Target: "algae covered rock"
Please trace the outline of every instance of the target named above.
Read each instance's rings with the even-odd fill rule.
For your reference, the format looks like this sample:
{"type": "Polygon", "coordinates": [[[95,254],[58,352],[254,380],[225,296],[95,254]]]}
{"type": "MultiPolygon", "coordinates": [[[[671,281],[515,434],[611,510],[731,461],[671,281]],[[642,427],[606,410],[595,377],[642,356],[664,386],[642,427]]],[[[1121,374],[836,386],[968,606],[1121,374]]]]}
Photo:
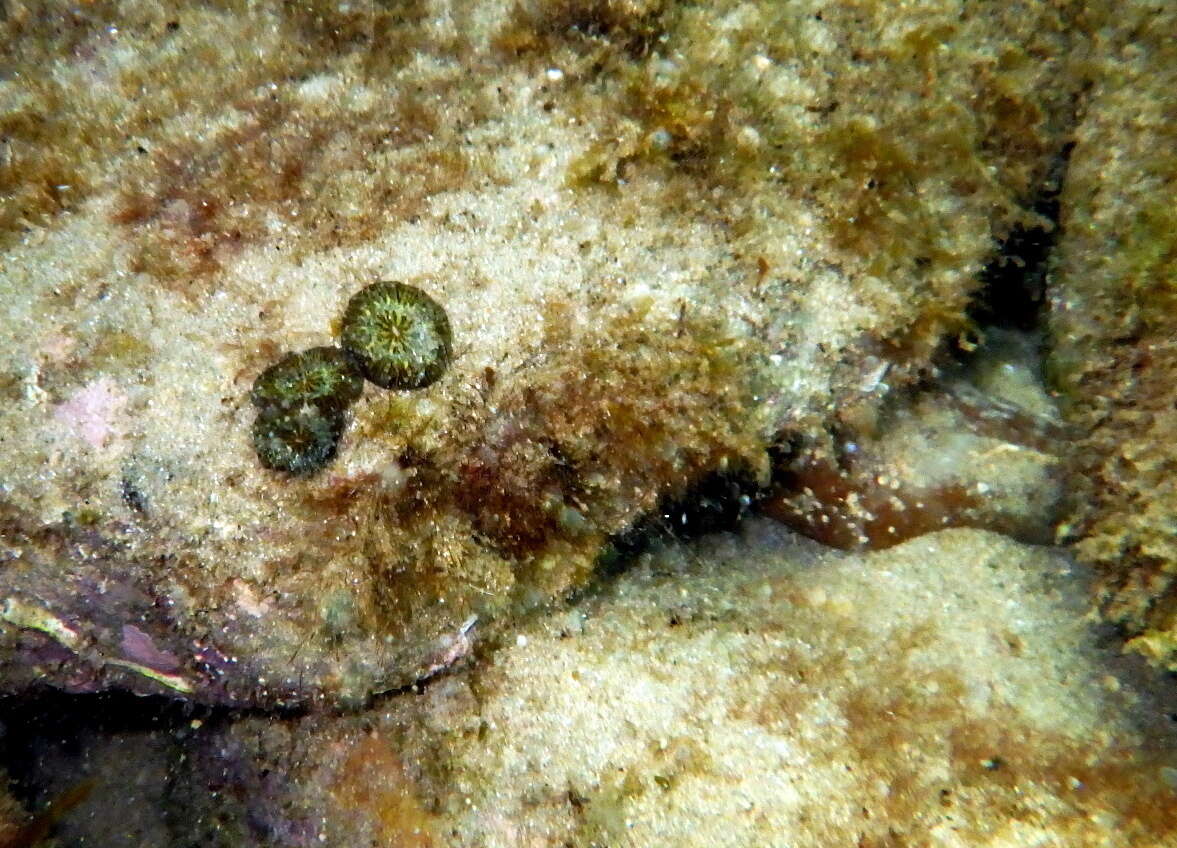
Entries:
{"type": "Polygon", "coordinates": [[[1078,130],[1062,197],[1061,234],[1052,273],[1050,313],[1052,373],[1073,422],[1086,434],[1074,452],[1075,490],[1068,525],[1078,555],[1097,566],[1101,577],[1096,590],[1103,614],[1133,638],[1129,645],[1171,669],[1177,669],[1177,480],[1174,445],[1177,434],[1177,210],[1177,123],[1174,119],[1177,56],[1172,37],[1177,21],[1173,8],[1141,6],[1125,17],[1117,49],[1109,52],[1078,130]]]}
{"type": "Polygon", "coordinates": [[[941,379],[910,392],[895,392],[887,403],[842,413],[835,438],[827,434],[794,443],[775,452],[773,483],[757,500],[756,509],[825,544],[847,550],[882,549],[932,531],[956,526],[991,530],[1031,544],[1052,544],[1064,501],[1068,449],[1071,439],[1043,377],[1038,335],[991,327],[966,368],[941,369],[941,379]]]}
{"type": "Polygon", "coordinates": [[[7,4],[1,26],[0,319],[11,342],[0,349],[0,523],[0,682],[10,692],[38,680],[81,692],[113,685],[247,705],[325,699],[353,704],[446,667],[472,625],[488,636],[512,615],[586,583],[611,540],[709,476],[739,472],[764,483],[773,446],[916,379],[968,323],[966,308],[998,240],[1035,216],[1030,205],[1067,138],[1092,36],[1103,24],[1101,4],[815,3],[479,3],[422,0],[393,4],[7,4]],[[285,352],[335,344],[348,298],[378,280],[400,280],[443,304],[453,331],[449,367],[414,392],[365,392],[341,432],[319,421],[275,421],[336,454],[316,475],[290,477],[258,461],[249,386],[285,352]]]}

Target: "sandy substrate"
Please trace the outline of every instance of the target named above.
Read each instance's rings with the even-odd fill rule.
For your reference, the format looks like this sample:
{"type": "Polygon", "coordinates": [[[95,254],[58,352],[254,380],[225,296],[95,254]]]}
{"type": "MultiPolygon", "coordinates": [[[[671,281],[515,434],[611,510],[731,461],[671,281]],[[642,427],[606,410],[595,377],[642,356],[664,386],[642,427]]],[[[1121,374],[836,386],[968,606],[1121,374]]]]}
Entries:
{"type": "Polygon", "coordinates": [[[212,846],[666,846],[1166,848],[1177,843],[1177,694],[1099,621],[1125,625],[1142,654],[1173,664],[1172,336],[1172,12],[1144,2],[662,2],[658,0],[414,0],[281,4],[5,3],[0,6],[0,694],[0,763],[16,781],[0,798],[2,838],[31,841],[58,815],[61,844],[212,846]],[[364,387],[331,463],[297,479],[262,467],[251,440],[253,380],[286,352],[337,343],[348,297],[375,280],[406,280],[437,299],[453,324],[453,362],[436,383],[415,392],[364,387]],[[1041,293],[1019,243],[1052,245],[1046,338],[1000,308],[1011,296],[1029,314],[1041,293]],[[1045,345],[1064,410],[1037,366],[1045,345]],[[758,509],[814,537],[747,514],[758,509]],[[718,525],[738,531],[676,541],[718,525]],[[1073,552],[1030,544],[1079,541],[1073,552]]]}
{"type": "Polygon", "coordinates": [[[82,734],[80,743],[60,740],[60,726],[49,726],[35,771],[52,787],[84,774],[98,777],[94,796],[69,819],[62,836],[104,846],[130,834],[178,845],[661,846],[831,845],[1040,846],[1164,846],[1177,837],[1177,737],[1167,716],[1173,693],[1151,681],[1152,695],[1140,689],[1142,662],[1128,663],[1101,645],[1105,637],[1083,617],[1089,575],[1054,550],[1021,545],[982,531],[944,530],[871,555],[833,552],[764,521],[752,521],[741,531],[659,550],[582,602],[534,618],[423,690],[387,698],[362,715],[176,723],[171,730],[82,734]],[[127,773],[155,776],[126,789],[127,773]]]}

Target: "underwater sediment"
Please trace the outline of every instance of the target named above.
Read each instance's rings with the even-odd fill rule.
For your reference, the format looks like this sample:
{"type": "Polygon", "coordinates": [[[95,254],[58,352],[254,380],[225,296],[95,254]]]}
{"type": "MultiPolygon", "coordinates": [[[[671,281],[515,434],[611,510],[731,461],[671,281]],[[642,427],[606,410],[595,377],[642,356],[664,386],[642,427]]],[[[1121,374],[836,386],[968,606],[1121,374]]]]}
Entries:
{"type": "Polygon", "coordinates": [[[661,546],[591,598],[527,620],[504,643],[423,686],[376,702],[361,713],[192,719],[176,709],[160,726],[132,731],[91,726],[71,731],[50,715],[28,732],[29,769],[54,798],[86,771],[96,785],[90,798],[59,834],[75,844],[479,846],[730,846],[929,845],[1160,848],[1177,836],[1177,733],[1164,712],[1172,687],[1141,695],[1141,676],[1085,620],[1091,573],[1060,552],[972,529],[933,533],[875,553],[845,553],[797,536],[769,520],[753,519],[735,533],[661,546]]]}
{"type": "Polygon", "coordinates": [[[1172,433],[1174,369],[1174,10],[1141,2],[675,3],[658,0],[424,0],[281,4],[26,3],[0,2],[0,666],[0,757],[12,794],[0,793],[0,845],[48,832],[87,845],[860,845],[1168,846],[1177,835],[1172,686],[1120,647],[1177,667],[1172,433]]]}

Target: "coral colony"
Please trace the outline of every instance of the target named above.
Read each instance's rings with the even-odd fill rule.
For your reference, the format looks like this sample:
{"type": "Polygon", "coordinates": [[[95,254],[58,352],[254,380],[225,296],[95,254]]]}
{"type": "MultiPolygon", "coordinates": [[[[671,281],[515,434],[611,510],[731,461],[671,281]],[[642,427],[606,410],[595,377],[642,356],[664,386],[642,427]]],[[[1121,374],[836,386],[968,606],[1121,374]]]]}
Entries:
{"type": "Polygon", "coordinates": [[[452,353],[452,333],[445,309],[418,288],[396,281],[375,283],[355,294],[348,303],[342,326],[342,348],[318,347],[287,355],[259,375],[251,391],[251,399],[258,412],[252,431],[254,449],[264,467],[298,476],[312,475],[333,459],[346,424],[347,409],[361,396],[364,377],[383,388],[416,389],[435,383],[448,366],[452,353]]]}

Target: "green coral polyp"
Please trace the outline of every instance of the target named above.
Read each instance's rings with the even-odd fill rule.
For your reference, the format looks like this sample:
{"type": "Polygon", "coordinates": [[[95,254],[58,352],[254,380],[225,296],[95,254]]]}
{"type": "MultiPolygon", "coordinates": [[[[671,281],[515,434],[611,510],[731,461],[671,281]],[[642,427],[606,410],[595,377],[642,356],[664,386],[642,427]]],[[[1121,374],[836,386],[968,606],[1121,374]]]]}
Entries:
{"type": "Polygon", "coordinates": [[[301,352],[288,354],[258,376],[251,391],[251,401],[258,410],[252,433],[254,449],[264,467],[298,476],[310,475],[322,468],[335,456],[340,438],[345,428],[347,408],[360,397],[363,387],[363,378],[354,362],[343,350],[331,347],[317,347],[301,352]]]}
{"type": "Polygon", "coordinates": [[[263,467],[297,476],[310,476],[333,459],[346,424],[347,409],[362,395],[364,377],[384,388],[415,389],[433,384],[445,370],[451,358],[452,334],[445,310],[421,290],[401,282],[380,282],[364,288],[350,299],[343,319],[342,348],[318,347],[287,355],[259,375],[251,389],[251,401],[258,411],[251,434],[254,448],[263,467]]]}
{"type": "Polygon", "coordinates": [[[348,303],[343,319],[341,341],[343,346],[356,360],[367,379],[384,388],[409,389],[423,388],[435,382],[446,371],[452,355],[452,333],[448,317],[443,307],[420,289],[401,282],[387,281],[372,284],[355,294],[348,303]]]}
{"type": "Polygon", "coordinates": [[[261,374],[255,382],[251,394],[252,403],[260,409],[271,407],[289,410],[308,403],[323,409],[342,410],[356,401],[362,393],[363,379],[356,365],[344,351],[333,347],[316,347],[302,352],[288,354],[261,374]]]}
{"type": "Polygon", "coordinates": [[[260,411],[254,423],[252,436],[254,448],[264,467],[298,476],[310,475],[318,471],[334,458],[345,424],[344,410],[324,409],[309,402],[292,409],[268,407],[260,411]]]}

